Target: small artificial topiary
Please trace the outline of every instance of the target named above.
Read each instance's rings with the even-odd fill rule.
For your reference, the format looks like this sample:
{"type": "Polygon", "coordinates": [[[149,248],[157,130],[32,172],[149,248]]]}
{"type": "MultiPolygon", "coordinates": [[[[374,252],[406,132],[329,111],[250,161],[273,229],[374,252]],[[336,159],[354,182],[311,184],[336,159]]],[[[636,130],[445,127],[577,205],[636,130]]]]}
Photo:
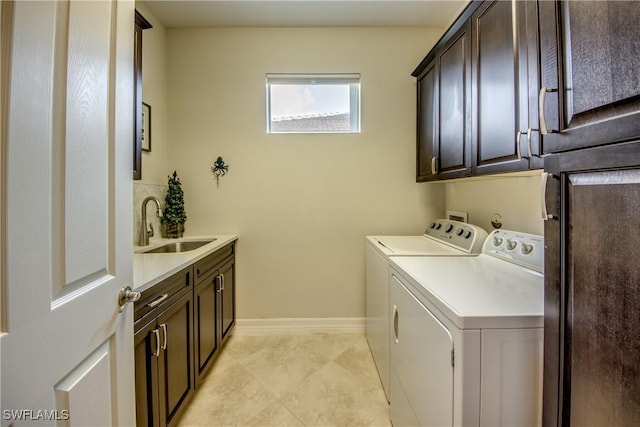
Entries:
{"type": "Polygon", "coordinates": [[[187,217],[184,206],[184,193],[182,189],[182,185],[177,175],[177,171],[174,171],[173,175],[168,177],[168,190],[165,199],[165,207],[161,221],[165,226],[165,233],[167,237],[181,237],[184,231],[184,222],[186,221],[187,217]]]}

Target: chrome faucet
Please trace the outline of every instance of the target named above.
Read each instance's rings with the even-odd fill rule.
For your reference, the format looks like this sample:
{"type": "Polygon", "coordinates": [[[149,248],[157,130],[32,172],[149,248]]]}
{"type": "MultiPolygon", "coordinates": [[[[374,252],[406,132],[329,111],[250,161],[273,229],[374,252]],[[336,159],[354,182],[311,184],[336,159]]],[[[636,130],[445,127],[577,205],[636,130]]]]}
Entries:
{"type": "Polygon", "coordinates": [[[149,244],[149,237],[154,237],[154,232],[153,227],[151,223],[149,223],[149,231],[147,228],[146,210],[148,201],[154,201],[156,205],[157,209],[156,213],[159,218],[163,216],[161,207],[160,202],[156,197],[150,196],[145,198],[142,204],[141,226],[139,242],[139,246],[145,246],[149,244]]]}

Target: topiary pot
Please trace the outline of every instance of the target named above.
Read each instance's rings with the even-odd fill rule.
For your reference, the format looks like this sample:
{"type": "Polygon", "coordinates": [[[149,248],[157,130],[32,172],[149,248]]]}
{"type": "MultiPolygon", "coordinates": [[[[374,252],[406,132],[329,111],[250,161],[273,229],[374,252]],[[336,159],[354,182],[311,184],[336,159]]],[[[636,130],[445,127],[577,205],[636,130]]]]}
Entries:
{"type": "Polygon", "coordinates": [[[165,223],[164,226],[164,233],[165,237],[170,238],[178,238],[183,237],[184,231],[184,223],[165,223]]]}

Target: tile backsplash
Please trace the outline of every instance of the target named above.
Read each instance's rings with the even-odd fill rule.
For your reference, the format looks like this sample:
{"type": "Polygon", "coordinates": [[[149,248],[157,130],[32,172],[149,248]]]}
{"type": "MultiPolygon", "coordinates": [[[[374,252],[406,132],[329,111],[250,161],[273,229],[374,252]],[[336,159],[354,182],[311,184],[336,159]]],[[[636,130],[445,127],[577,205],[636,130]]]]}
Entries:
{"type": "MultiPolygon", "coordinates": [[[[161,207],[164,209],[167,186],[163,185],[133,183],[133,188],[133,244],[138,245],[141,227],[142,204],[145,198],[149,196],[153,196],[159,199],[161,203],[161,207]]],[[[147,204],[147,222],[152,224],[154,232],[154,239],[162,236],[162,230],[160,220],[156,214],[155,204],[151,202],[147,204]]]]}

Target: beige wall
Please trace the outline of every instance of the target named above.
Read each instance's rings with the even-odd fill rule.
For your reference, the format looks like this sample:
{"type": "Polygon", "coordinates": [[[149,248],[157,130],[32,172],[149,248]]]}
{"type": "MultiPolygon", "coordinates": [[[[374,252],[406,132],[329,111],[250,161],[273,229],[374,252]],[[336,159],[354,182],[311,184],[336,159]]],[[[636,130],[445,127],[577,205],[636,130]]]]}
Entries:
{"type": "Polygon", "coordinates": [[[168,30],[170,166],[177,169],[184,185],[188,218],[186,233],[240,233],[237,263],[237,309],[239,318],[320,317],[364,317],[364,236],[368,234],[420,234],[429,220],[444,214],[444,186],[415,184],[415,79],[409,75],[443,31],[435,29],[314,28],[296,29],[230,28],[226,29],[175,29],[168,30]],[[362,74],[362,133],[325,135],[267,135],[265,131],[265,73],[346,72],[362,74]],[[210,168],[218,155],[231,166],[217,187],[210,168]]]}
{"type": "Polygon", "coordinates": [[[541,196],[540,171],[535,171],[533,176],[503,175],[495,177],[439,184],[446,186],[446,209],[469,212],[468,221],[482,227],[488,232],[492,232],[491,219],[493,213],[499,213],[502,217],[503,224],[502,229],[515,230],[542,235],[544,227],[541,217],[541,196]]]}
{"type": "Polygon", "coordinates": [[[143,4],[138,2],[135,7],[153,27],[143,31],[143,101],[151,106],[151,152],[142,151],[142,179],[134,182],[140,184],[167,184],[167,175],[172,172],[169,157],[168,124],[167,74],[168,70],[167,41],[167,30],[158,20],[154,14],[143,4]]]}

